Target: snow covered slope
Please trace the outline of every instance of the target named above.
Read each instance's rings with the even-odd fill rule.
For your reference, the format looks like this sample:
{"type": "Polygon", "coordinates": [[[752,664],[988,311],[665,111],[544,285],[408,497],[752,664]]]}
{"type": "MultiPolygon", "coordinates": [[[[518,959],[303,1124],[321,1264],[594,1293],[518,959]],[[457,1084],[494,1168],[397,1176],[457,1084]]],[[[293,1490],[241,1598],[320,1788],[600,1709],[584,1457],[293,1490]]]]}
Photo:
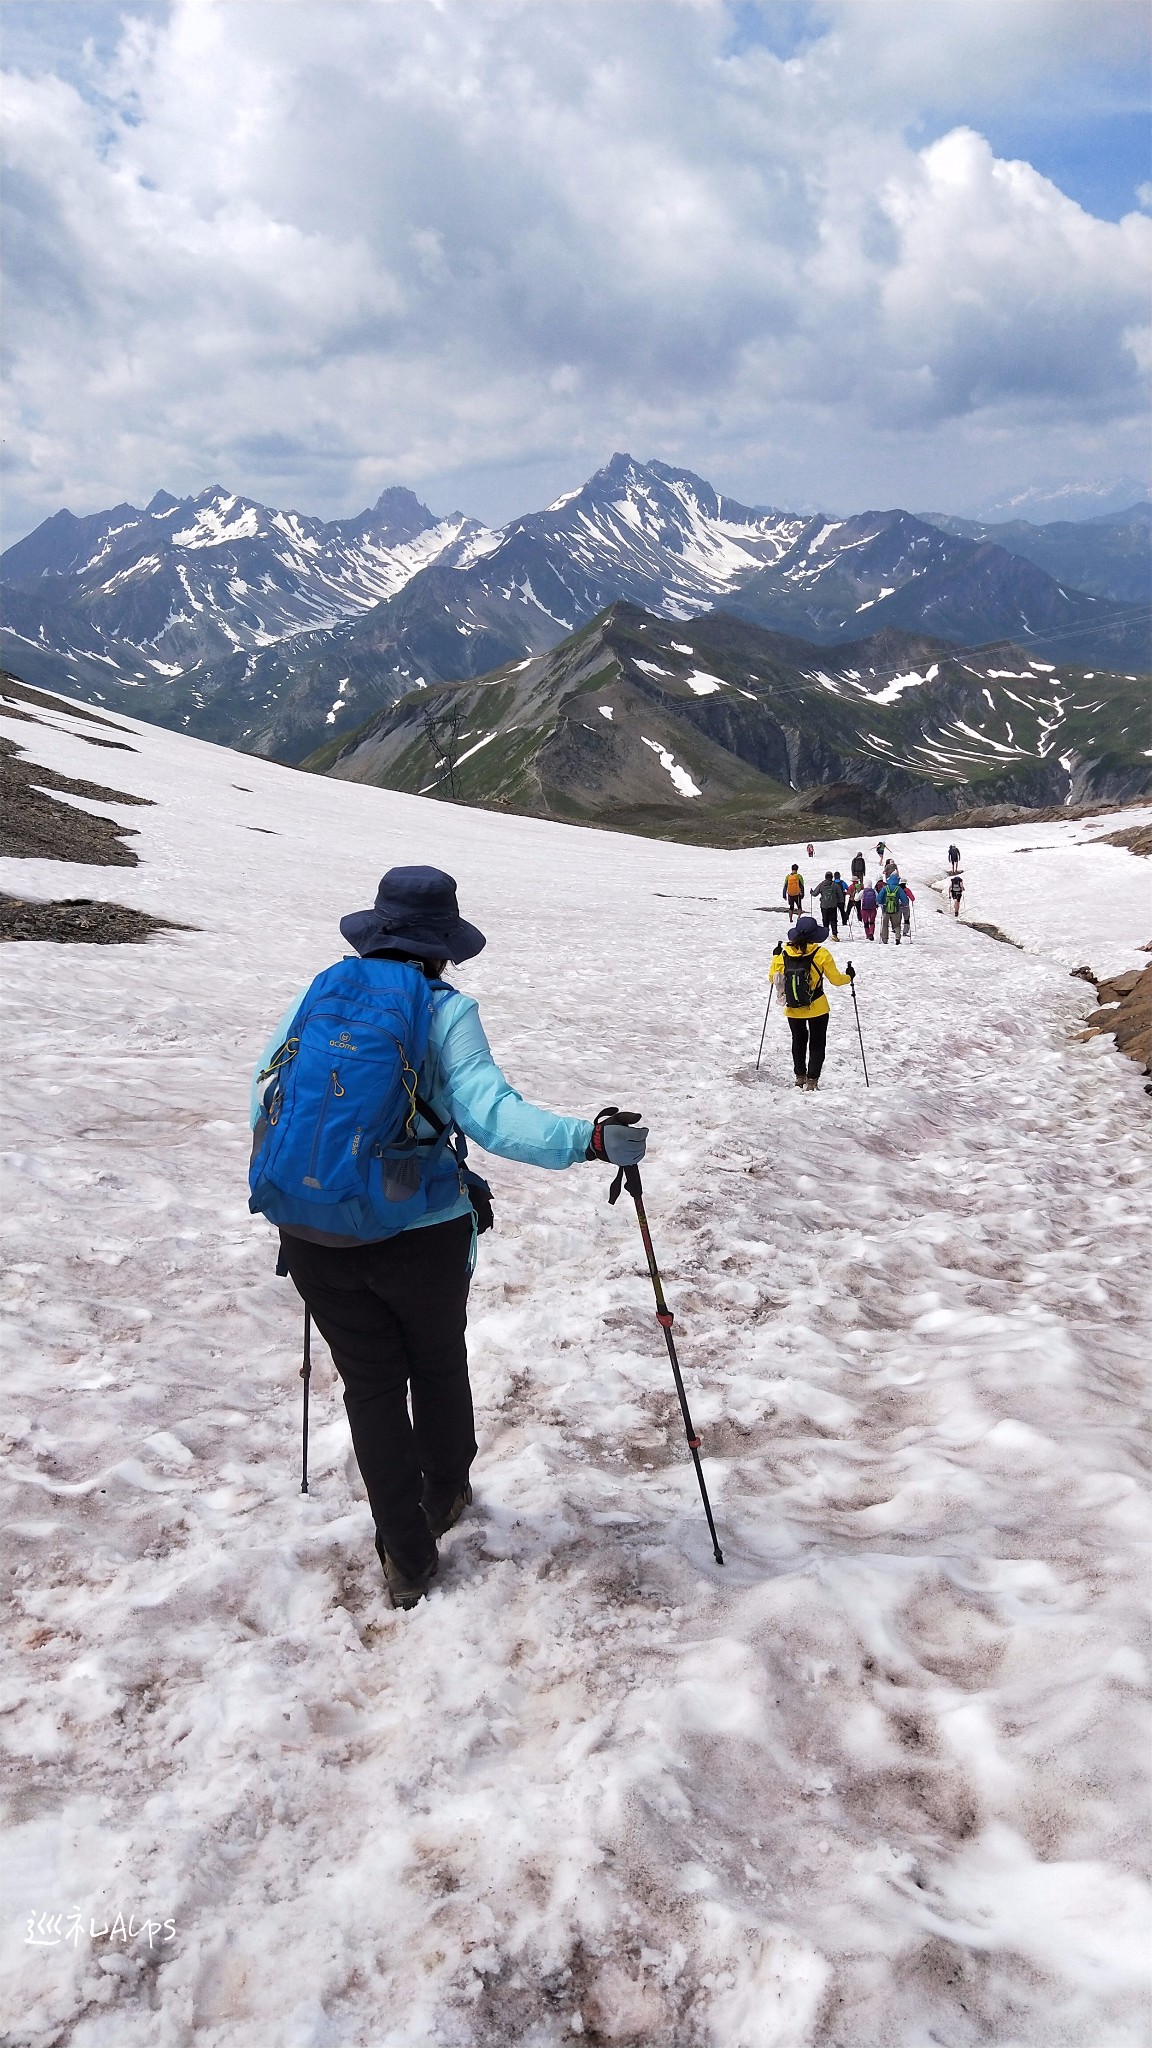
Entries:
{"type": "MultiPolygon", "coordinates": [[[[783,871],[802,847],[722,854],[489,815],[308,776],[139,726],[132,753],[100,754],[98,773],[156,801],[128,812],[142,864],[116,871],[5,861],[2,886],[38,896],[109,896],[200,927],[135,948],[9,946],[4,960],[9,1055],[6,1536],[19,1654],[6,1671],[7,1744],[20,1781],[8,1833],[7,2038],[34,2047],[553,2048],[577,2038],[641,2048],[1143,2047],[1146,1905],[1141,1879],[1141,1537],[1148,1112],[1138,1069],[1076,1028],[1093,995],[1067,968],[1144,964],[1148,870],[1130,853],[1085,843],[1107,819],[964,836],[969,914],[1001,922],[1030,949],[995,944],[932,910],[947,834],[898,842],[917,890],[918,942],[898,950],[852,944],[873,1086],[867,1093],[840,992],[823,1092],[797,1096],[774,1012],[759,1077],[754,1066],[783,871]],[[322,1356],[315,1386],[314,1493],[297,1493],[299,1307],[245,1201],[247,1070],[270,1019],[340,944],[335,925],[398,859],[448,865],[490,945],[460,976],[479,997],[496,1051],[525,1093],[568,1110],[635,1102],[654,1127],[645,1187],[729,1563],[712,1563],[632,1219],[592,1165],[553,1177],[493,1162],[499,1228],[482,1245],[470,1324],[481,1448],[475,1507],[443,1544],[442,1583],[411,1617],[385,1608],[336,1386],[322,1356]]],[[[91,778],[94,751],[64,714],[3,729],[61,773],[91,778]]],[[[820,845],[815,865],[844,866],[853,845],[820,845]]]]}

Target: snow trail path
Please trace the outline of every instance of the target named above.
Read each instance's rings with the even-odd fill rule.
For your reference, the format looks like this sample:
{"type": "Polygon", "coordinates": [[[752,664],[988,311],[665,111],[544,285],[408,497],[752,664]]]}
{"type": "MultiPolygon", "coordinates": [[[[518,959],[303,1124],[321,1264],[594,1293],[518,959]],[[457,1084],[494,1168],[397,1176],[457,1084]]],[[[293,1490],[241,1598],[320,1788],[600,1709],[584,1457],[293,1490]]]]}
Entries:
{"type": "MultiPolygon", "coordinates": [[[[1141,1074],[1102,1040],[1074,1040],[1094,995],[1067,967],[1144,965],[1148,868],[1125,851],[1084,844],[1110,820],[964,834],[968,913],[1002,924],[1030,950],[996,944],[933,910],[947,833],[898,842],[917,891],[919,939],[897,950],[850,939],[873,1087],[863,1090],[848,991],[834,991],[829,1066],[817,1097],[792,1089],[784,1022],[772,1011],[760,1077],[753,1070],[787,848],[729,855],[493,816],[316,779],[122,720],[138,752],[95,755],[78,725],[4,726],[45,764],[157,798],[123,817],[140,831],[137,870],[4,861],[0,887],[31,896],[103,896],[200,926],[135,947],[7,947],[7,1563],[18,1651],[4,1682],[12,1794],[4,1935],[12,2048],[547,2048],[576,2039],[646,2048],[1144,2048],[1142,1547],[1148,1535],[1145,1477],[1148,1110],[1141,1074]],[[497,1056],[525,1095],[566,1110],[642,1106],[654,1130],[644,1187],[728,1566],[713,1564],[632,1211],[595,1166],[551,1176],[492,1161],[499,1227],[481,1243],[470,1330],[481,1447],[474,1508],[443,1543],[440,1584],[411,1616],[386,1608],[334,1374],[318,1349],[310,1498],[298,1494],[300,1306],[245,1198],[247,1076],[268,1028],[298,988],[339,952],[338,916],[369,901],[386,865],[424,859],[449,868],[490,945],[458,978],[477,996],[497,1056]],[[174,1939],[91,1937],[119,1913],[176,1925],[174,1939]]],[[[818,850],[845,872],[854,846],[818,850]]]]}

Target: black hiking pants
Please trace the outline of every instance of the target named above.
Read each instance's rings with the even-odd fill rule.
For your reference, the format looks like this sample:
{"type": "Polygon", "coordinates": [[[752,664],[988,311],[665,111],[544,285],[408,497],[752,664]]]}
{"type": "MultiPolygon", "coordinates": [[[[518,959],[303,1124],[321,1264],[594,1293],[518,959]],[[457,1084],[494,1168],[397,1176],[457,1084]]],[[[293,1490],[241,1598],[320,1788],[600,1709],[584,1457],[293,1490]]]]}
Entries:
{"type": "Polygon", "coordinates": [[[436,1548],[420,1504],[434,1513],[451,1503],[464,1484],[477,1449],[465,1338],[473,1221],[468,1217],[407,1231],[378,1244],[335,1250],[283,1234],[282,1241],[291,1278],[330,1349],[341,1379],[355,1453],[383,1547],[403,1570],[415,1577],[431,1560],[436,1548]]]}
{"type": "Polygon", "coordinates": [[[792,1042],[794,1072],[797,1078],[819,1079],[825,1059],[829,1016],[827,1011],[823,1014],[808,1018],[792,1017],[788,1019],[792,1042]]]}
{"type": "Polygon", "coordinates": [[[836,937],[838,928],[837,923],[840,908],[836,905],[828,907],[821,903],[820,908],[821,916],[826,925],[831,936],[836,937]]]}

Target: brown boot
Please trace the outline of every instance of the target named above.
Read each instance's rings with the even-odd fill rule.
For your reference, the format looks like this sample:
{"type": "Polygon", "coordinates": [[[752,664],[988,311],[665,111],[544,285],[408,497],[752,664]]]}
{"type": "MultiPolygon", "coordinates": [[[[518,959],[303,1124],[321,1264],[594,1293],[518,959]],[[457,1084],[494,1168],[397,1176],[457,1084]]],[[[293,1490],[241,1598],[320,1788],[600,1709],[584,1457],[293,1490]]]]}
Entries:
{"type": "Polygon", "coordinates": [[[408,1610],[416,1606],[427,1591],[438,1570],[438,1556],[434,1555],[429,1563],[414,1575],[388,1554],[378,1533],[375,1546],[380,1559],[391,1605],[395,1609],[408,1610]]]}
{"type": "Polygon", "coordinates": [[[437,1539],[458,1523],[465,1508],[472,1503],[473,1495],[470,1483],[466,1481],[447,1503],[433,1498],[422,1501],[422,1511],[431,1533],[437,1539]]]}

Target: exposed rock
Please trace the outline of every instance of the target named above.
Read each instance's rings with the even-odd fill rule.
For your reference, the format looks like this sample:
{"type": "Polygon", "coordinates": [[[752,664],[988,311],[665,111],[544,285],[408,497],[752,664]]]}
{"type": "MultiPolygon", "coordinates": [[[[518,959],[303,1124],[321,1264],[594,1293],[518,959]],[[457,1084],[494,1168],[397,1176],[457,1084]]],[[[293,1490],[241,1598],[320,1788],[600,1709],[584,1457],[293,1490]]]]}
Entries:
{"type": "Polygon", "coordinates": [[[1012,938],[1004,932],[995,924],[973,920],[965,920],[969,928],[978,931],[996,941],[1014,946],[1018,949],[1023,950],[1019,941],[1012,938]]]}
{"type": "Polygon", "coordinates": [[[1091,842],[1119,846],[1141,856],[1152,856],[1152,824],[1119,829],[1112,833],[1100,836],[1091,842]]]}
{"type": "Polygon", "coordinates": [[[1142,970],[1130,970],[1097,984],[1101,1006],[1089,1015],[1083,1035],[1088,1037],[1104,1033],[1114,1035],[1119,1050],[1138,1062],[1146,1073],[1152,1073],[1152,964],[1142,970]]]}
{"type": "MultiPolygon", "coordinates": [[[[7,671],[0,669],[0,695],[6,699],[17,700],[60,713],[78,721],[104,726],[131,736],[130,728],[122,726],[105,716],[26,684],[7,671]]],[[[27,713],[9,711],[5,715],[27,717],[27,713]]],[[[90,735],[84,733],[83,738],[90,739],[90,735]]],[[[130,747],[123,750],[137,751],[130,747]]]]}
{"type": "Polygon", "coordinates": [[[138,865],[138,855],[124,841],[135,834],[130,827],[56,801],[44,787],[97,801],[134,804],[149,803],[148,799],[64,775],[22,759],[23,750],[5,736],[0,736],[0,852],[8,857],[48,859],[93,864],[138,865]]]}
{"type": "Polygon", "coordinates": [[[0,895],[0,941],[52,941],[60,943],[119,944],[144,942],[157,930],[194,931],[195,927],[160,919],[125,905],[88,899],[70,899],[40,902],[0,895]]]}
{"type": "MultiPolygon", "coordinates": [[[[1071,821],[1113,813],[1127,808],[1146,807],[1149,799],[1145,796],[1128,800],[1076,805],[1062,805],[1039,808],[1024,805],[998,804],[960,812],[935,814],[903,828],[912,831],[971,829],[1008,825],[1071,821]]],[[[1105,843],[1129,844],[1128,840],[1119,834],[1103,836],[1105,843]]],[[[1132,832],[1141,832],[1148,828],[1124,828],[1132,832]]]]}

